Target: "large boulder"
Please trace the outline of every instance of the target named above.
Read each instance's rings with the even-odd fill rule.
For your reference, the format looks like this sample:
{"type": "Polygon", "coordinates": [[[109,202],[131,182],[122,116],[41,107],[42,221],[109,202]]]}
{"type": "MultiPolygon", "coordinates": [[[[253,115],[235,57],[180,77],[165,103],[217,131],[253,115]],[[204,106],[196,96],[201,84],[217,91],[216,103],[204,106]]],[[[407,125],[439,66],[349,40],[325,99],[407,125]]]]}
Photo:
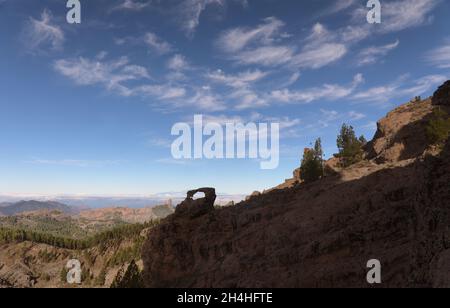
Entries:
{"type": "Polygon", "coordinates": [[[450,106],[450,80],[449,80],[439,87],[437,91],[434,93],[432,101],[433,105],[440,106],[450,106]]]}

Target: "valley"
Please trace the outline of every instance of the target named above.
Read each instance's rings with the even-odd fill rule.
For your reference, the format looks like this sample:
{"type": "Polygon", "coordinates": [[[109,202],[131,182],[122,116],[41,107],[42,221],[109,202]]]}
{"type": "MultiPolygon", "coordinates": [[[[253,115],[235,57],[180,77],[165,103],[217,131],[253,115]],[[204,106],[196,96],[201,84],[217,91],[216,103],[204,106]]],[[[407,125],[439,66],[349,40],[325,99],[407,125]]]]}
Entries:
{"type": "Polygon", "coordinates": [[[96,287],[101,288],[110,286],[121,269],[125,270],[131,261],[135,261],[142,271],[141,250],[147,231],[157,224],[159,220],[165,217],[173,212],[173,207],[166,205],[140,209],[114,208],[85,210],[79,211],[69,207],[62,207],[54,208],[54,203],[48,203],[33,201],[20,201],[16,207],[13,203],[8,205],[18,211],[25,204],[32,204],[37,211],[26,211],[14,215],[0,217],[0,287],[23,287],[27,288],[42,287],[96,287]],[[66,264],[71,259],[80,260],[82,272],[82,283],[78,285],[68,285],[66,277],[67,273],[66,264]]]}

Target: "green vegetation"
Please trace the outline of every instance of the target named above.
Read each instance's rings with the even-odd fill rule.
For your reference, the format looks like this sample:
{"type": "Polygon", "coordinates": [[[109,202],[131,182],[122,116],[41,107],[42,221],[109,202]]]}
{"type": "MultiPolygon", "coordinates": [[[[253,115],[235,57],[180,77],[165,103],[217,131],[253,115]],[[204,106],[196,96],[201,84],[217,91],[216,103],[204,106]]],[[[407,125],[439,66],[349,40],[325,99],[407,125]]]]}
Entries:
{"type": "Polygon", "coordinates": [[[117,227],[91,236],[84,239],[77,239],[66,237],[61,237],[50,234],[26,230],[11,228],[0,227],[0,243],[22,242],[27,241],[50,245],[55,247],[73,250],[84,250],[98,245],[102,251],[105,248],[108,242],[125,239],[133,239],[138,238],[143,230],[154,226],[157,222],[152,221],[144,224],[133,224],[117,227]]]}
{"type": "Polygon", "coordinates": [[[144,243],[144,239],[143,237],[139,237],[134,241],[133,246],[125,248],[119,250],[109,259],[108,263],[108,267],[112,266],[111,267],[124,264],[129,263],[133,260],[139,259],[141,257],[141,253],[142,247],[144,243]]]}
{"type": "Polygon", "coordinates": [[[318,180],[323,177],[324,173],[323,162],[323,152],[320,137],[315,143],[314,149],[306,149],[303,157],[300,170],[301,170],[301,179],[306,183],[310,183],[318,180]]]}
{"type": "Polygon", "coordinates": [[[449,138],[450,134],[450,117],[447,112],[439,108],[434,110],[433,115],[426,128],[426,133],[430,143],[434,145],[441,145],[449,138]]]}
{"type": "Polygon", "coordinates": [[[144,286],[142,275],[137,265],[133,259],[129,265],[124,275],[123,267],[120,269],[111,286],[111,288],[143,288],[144,286]]]}
{"type": "Polygon", "coordinates": [[[337,138],[337,146],[340,152],[335,156],[341,159],[341,166],[345,168],[359,162],[363,159],[363,147],[367,142],[363,135],[358,139],[352,126],[343,123],[340,133],[337,138]]]}
{"type": "Polygon", "coordinates": [[[127,224],[122,221],[112,223],[101,223],[103,222],[94,223],[80,219],[73,219],[72,217],[68,217],[61,213],[54,212],[49,215],[26,215],[16,216],[0,217],[0,226],[3,227],[53,235],[59,237],[68,237],[78,239],[82,239],[90,236],[91,235],[111,229],[112,225],[117,226],[123,226],[127,224]]]}
{"type": "Polygon", "coordinates": [[[46,249],[44,250],[39,251],[38,256],[40,260],[44,263],[49,263],[55,260],[57,260],[58,254],[53,251],[49,251],[46,249]]]}

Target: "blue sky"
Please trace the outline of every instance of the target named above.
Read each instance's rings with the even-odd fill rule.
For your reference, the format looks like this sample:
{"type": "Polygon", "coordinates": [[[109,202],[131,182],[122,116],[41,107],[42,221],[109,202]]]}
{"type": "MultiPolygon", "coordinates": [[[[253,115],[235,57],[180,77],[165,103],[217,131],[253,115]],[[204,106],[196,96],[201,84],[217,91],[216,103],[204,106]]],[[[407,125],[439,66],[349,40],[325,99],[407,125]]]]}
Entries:
{"type": "Polygon", "coordinates": [[[215,186],[220,192],[245,193],[272,187],[284,181],[299,164],[301,151],[318,137],[322,138],[326,154],[330,157],[335,151],[336,135],[343,121],[352,124],[358,133],[372,139],[378,119],[394,107],[408,101],[416,95],[429,96],[450,74],[450,2],[440,0],[410,0],[382,1],[382,24],[371,25],[366,22],[367,9],[365,0],[315,1],[281,0],[169,0],[165,1],[109,0],[82,1],[82,24],[74,25],[66,23],[66,0],[0,0],[0,184],[0,194],[95,194],[131,195],[184,190],[205,186],[215,186]],[[281,125],[281,149],[280,166],[275,170],[260,170],[258,160],[214,160],[176,161],[171,158],[170,145],[174,138],[170,134],[172,124],[192,121],[194,114],[202,114],[211,121],[278,121],[281,125]]]}

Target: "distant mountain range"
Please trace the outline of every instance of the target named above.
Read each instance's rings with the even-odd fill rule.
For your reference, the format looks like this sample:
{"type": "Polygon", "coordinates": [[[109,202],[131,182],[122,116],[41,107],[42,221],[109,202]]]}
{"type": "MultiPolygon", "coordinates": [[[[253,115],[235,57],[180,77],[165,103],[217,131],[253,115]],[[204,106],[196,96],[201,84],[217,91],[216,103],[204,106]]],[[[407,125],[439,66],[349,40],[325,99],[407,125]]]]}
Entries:
{"type": "Polygon", "coordinates": [[[72,208],[64,204],[57,202],[52,201],[48,201],[44,202],[31,200],[32,201],[21,201],[13,203],[0,203],[0,216],[12,216],[21,214],[27,212],[44,211],[42,210],[53,211],[57,211],[65,213],[71,213],[75,211],[72,208]]]}
{"type": "MultiPolygon", "coordinates": [[[[113,208],[117,207],[136,208],[143,208],[172,203],[174,206],[182,202],[186,196],[186,192],[169,192],[167,193],[163,193],[144,196],[78,196],[74,195],[42,196],[16,196],[0,195],[0,209],[3,205],[1,204],[10,205],[23,199],[32,200],[37,200],[43,202],[53,201],[65,204],[71,207],[75,207],[79,209],[96,208],[113,208]]],[[[237,195],[218,193],[216,204],[221,205],[226,205],[232,201],[236,203],[245,199],[246,195],[235,194],[237,195]]]]}

